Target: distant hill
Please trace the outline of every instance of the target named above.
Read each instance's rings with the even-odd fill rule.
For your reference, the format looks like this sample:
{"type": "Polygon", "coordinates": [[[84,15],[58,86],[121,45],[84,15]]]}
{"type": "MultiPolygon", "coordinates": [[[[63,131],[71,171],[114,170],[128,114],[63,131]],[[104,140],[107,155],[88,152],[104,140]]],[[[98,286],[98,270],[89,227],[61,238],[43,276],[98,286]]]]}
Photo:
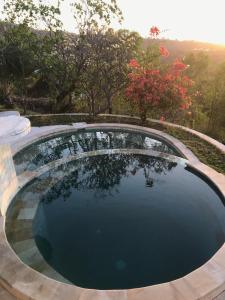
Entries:
{"type": "MultiPolygon", "coordinates": [[[[169,51],[170,52],[170,56],[168,57],[168,61],[171,61],[178,57],[178,58],[182,58],[184,57],[191,52],[195,53],[199,52],[203,52],[207,54],[209,57],[212,63],[216,65],[225,62],[225,45],[223,46],[204,42],[194,41],[184,41],[164,39],[155,39],[153,40],[149,38],[143,40],[143,47],[145,48],[152,43],[156,43],[161,44],[166,47],[169,51]]],[[[11,26],[15,26],[16,25],[9,24],[4,22],[0,20],[0,35],[11,26]]],[[[47,31],[39,30],[34,30],[34,32],[38,32],[41,36],[47,34],[47,31]]],[[[70,34],[72,33],[67,33],[70,34]]]]}
{"type": "Polygon", "coordinates": [[[169,51],[170,55],[169,59],[172,60],[176,58],[176,57],[183,58],[183,57],[191,52],[195,53],[199,52],[203,52],[207,54],[212,62],[212,63],[217,64],[224,62],[225,62],[225,46],[218,45],[204,42],[194,41],[184,41],[174,40],[162,39],[160,40],[144,39],[144,48],[145,48],[152,43],[152,42],[161,44],[166,47],[169,51]]]}

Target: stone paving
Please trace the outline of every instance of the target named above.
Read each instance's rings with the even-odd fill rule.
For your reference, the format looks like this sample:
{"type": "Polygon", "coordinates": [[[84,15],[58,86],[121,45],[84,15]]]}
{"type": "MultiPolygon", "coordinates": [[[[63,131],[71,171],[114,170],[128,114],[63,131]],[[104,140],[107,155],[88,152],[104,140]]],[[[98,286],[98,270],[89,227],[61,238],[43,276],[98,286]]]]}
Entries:
{"type": "Polygon", "coordinates": [[[12,158],[12,154],[11,149],[9,145],[0,145],[0,197],[0,214],[4,209],[5,203],[7,203],[10,198],[11,194],[17,191],[18,186],[18,182],[12,158]]]}
{"type": "Polygon", "coordinates": [[[9,293],[3,288],[0,286],[0,299],[3,300],[14,300],[19,299],[15,297],[9,293]]]}

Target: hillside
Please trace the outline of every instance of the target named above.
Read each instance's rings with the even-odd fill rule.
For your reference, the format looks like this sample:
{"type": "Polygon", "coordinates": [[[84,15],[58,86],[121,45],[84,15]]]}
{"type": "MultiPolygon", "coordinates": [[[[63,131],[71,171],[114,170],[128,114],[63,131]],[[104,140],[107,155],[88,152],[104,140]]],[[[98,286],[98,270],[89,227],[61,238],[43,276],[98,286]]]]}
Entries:
{"type": "Polygon", "coordinates": [[[224,62],[225,62],[225,46],[217,45],[204,42],[192,41],[167,40],[167,39],[156,40],[152,41],[152,39],[145,39],[144,42],[144,48],[146,48],[149,44],[153,42],[155,43],[159,43],[166,47],[169,50],[170,54],[170,60],[172,60],[177,57],[183,57],[189,53],[192,52],[196,53],[198,52],[202,52],[206,53],[214,64],[218,64],[224,62]]]}
{"type": "MultiPolygon", "coordinates": [[[[196,53],[197,52],[202,52],[206,53],[209,57],[212,63],[216,65],[220,63],[225,62],[225,46],[208,43],[204,42],[194,41],[184,41],[164,39],[157,39],[153,40],[149,38],[145,39],[144,38],[143,47],[145,48],[152,43],[156,43],[161,44],[167,48],[169,50],[170,54],[168,60],[171,61],[178,57],[182,58],[189,53],[192,52],[196,53]]],[[[13,26],[0,20],[0,36],[8,27],[13,26]]],[[[45,32],[47,31],[38,30],[34,30],[34,32],[37,32],[42,35],[47,33],[45,32]]]]}

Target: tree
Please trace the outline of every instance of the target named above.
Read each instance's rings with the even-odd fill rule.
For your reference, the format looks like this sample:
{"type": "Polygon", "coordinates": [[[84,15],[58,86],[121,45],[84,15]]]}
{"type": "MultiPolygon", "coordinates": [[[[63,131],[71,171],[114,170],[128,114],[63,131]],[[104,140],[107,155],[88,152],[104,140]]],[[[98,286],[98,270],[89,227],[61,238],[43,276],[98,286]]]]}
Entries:
{"type": "Polygon", "coordinates": [[[112,103],[114,98],[123,90],[127,83],[128,63],[131,58],[135,53],[141,40],[140,36],[136,33],[125,30],[116,31],[109,29],[105,31],[103,29],[96,32],[91,31],[87,32],[85,39],[86,41],[86,48],[83,52],[87,53],[88,55],[87,67],[81,78],[81,89],[83,96],[85,96],[88,101],[90,109],[90,114],[95,115],[106,110],[110,113],[112,113],[112,103]]]}
{"type": "Polygon", "coordinates": [[[102,79],[101,88],[105,99],[107,104],[108,113],[112,115],[112,106],[113,98],[121,92],[123,91],[127,83],[128,67],[128,63],[139,47],[141,40],[140,36],[134,32],[131,33],[125,30],[121,30],[116,33],[112,31],[108,31],[106,35],[109,41],[107,48],[112,51],[102,52],[102,62],[103,62],[100,74],[102,79]]]}
{"type": "Polygon", "coordinates": [[[70,110],[72,103],[72,94],[78,87],[81,75],[84,71],[86,67],[88,57],[84,46],[86,43],[84,39],[80,36],[71,34],[64,34],[63,38],[59,41],[52,45],[47,44],[48,49],[44,52],[47,54],[42,56],[41,63],[41,72],[43,80],[48,83],[49,89],[49,95],[54,101],[54,112],[64,112],[70,110]]]}
{"type": "Polygon", "coordinates": [[[209,85],[210,75],[211,77],[209,66],[210,62],[209,58],[207,54],[203,52],[199,52],[195,53],[190,53],[184,57],[184,63],[189,66],[186,71],[186,74],[193,79],[195,83],[191,89],[192,95],[192,103],[190,119],[191,125],[189,121],[189,126],[192,126],[193,128],[197,128],[204,131],[206,129],[207,119],[206,107],[208,106],[207,101],[208,103],[207,96],[207,92],[209,85]]]}
{"type": "MultiPolygon", "coordinates": [[[[160,56],[168,56],[169,54],[166,48],[160,46],[157,51],[154,44],[152,49],[150,48],[139,56],[139,60],[133,59],[130,62],[131,71],[129,75],[129,83],[126,92],[127,99],[132,103],[136,104],[138,108],[140,116],[143,122],[146,120],[147,114],[151,109],[159,109],[162,115],[162,118],[169,117],[174,119],[177,115],[178,112],[188,109],[191,104],[191,99],[188,93],[188,89],[193,84],[189,77],[184,75],[184,72],[187,67],[181,60],[177,59],[170,65],[164,65],[160,66],[159,62],[160,60],[160,56]]],[[[156,38],[160,32],[157,27],[152,27],[150,31],[151,35],[156,38]]]]}
{"type": "MultiPolygon", "coordinates": [[[[37,45],[38,45],[36,37],[24,23],[20,25],[15,27],[15,26],[3,32],[1,39],[0,46],[1,51],[0,60],[0,77],[2,82],[8,82],[8,84],[13,84],[16,89],[18,94],[21,96],[24,110],[24,114],[26,114],[26,103],[27,85],[31,82],[34,75],[38,68],[37,57],[38,50],[37,45]]],[[[10,97],[9,93],[6,97],[10,97]]]]}
{"type": "Polygon", "coordinates": [[[101,28],[108,27],[111,23],[111,18],[117,18],[120,23],[123,19],[122,13],[117,4],[116,0],[77,0],[75,1],[71,1],[71,7],[73,8],[75,21],[79,34],[85,34],[89,31],[92,31],[101,28]]]}
{"type": "Polygon", "coordinates": [[[115,0],[64,0],[50,1],[54,4],[49,4],[41,0],[4,0],[4,9],[3,13],[5,16],[5,20],[10,24],[27,24],[29,27],[37,29],[46,30],[53,32],[57,30],[61,31],[63,27],[63,24],[61,20],[61,10],[63,2],[67,2],[72,8],[74,19],[74,32],[76,29],[78,34],[84,33],[89,30],[101,26],[110,25],[112,18],[117,18],[120,23],[123,19],[121,10],[119,8],[115,0]]]}
{"type": "Polygon", "coordinates": [[[55,40],[56,34],[53,36],[52,32],[57,33],[60,29],[61,23],[59,19],[60,12],[59,7],[51,5],[52,6],[44,5],[41,1],[37,2],[30,0],[20,1],[22,0],[6,0],[4,4],[4,10],[3,12],[5,17],[3,29],[3,33],[1,43],[2,49],[1,54],[1,69],[5,71],[8,82],[12,83],[16,92],[22,99],[24,114],[26,114],[27,92],[29,85],[39,78],[42,65],[44,49],[40,48],[42,44],[46,45],[55,40]],[[41,32],[33,30],[40,25],[51,33],[47,34],[41,34],[41,32]]]}
{"type": "MultiPolygon", "coordinates": [[[[20,46],[24,44],[24,39],[29,40],[31,36],[36,38],[36,46],[39,48],[34,51],[28,47],[31,52],[36,54],[35,61],[38,67],[34,69],[36,80],[43,80],[49,84],[50,97],[54,97],[56,110],[65,109],[68,104],[68,99],[77,87],[77,83],[85,67],[87,57],[82,51],[85,40],[87,27],[95,28],[99,25],[109,24],[112,17],[122,18],[121,12],[118,7],[115,0],[106,1],[102,0],[83,0],[71,1],[71,5],[74,11],[75,23],[74,29],[77,29],[77,34],[71,35],[63,32],[63,25],[60,19],[61,15],[61,5],[64,0],[60,0],[54,5],[50,5],[46,4],[42,1],[28,0],[5,0],[4,11],[5,21],[8,25],[8,31],[12,33],[11,36],[17,41],[20,53],[22,54],[23,50],[20,46]]],[[[23,97],[26,98],[26,87],[25,82],[28,77],[22,74],[23,80],[23,97]]],[[[23,56],[26,57],[27,52],[25,50],[23,56]]],[[[15,74],[10,73],[10,77],[15,74]]]]}
{"type": "Polygon", "coordinates": [[[225,62],[218,67],[218,68],[213,79],[209,82],[209,86],[207,95],[208,99],[209,106],[208,109],[208,115],[209,119],[208,124],[208,132],[217,138],[221,135],[225,140],[225,133],[224,135],[225,127],[225,117],[224,119],[225,113],[225,84],[224,86],[225,78],[225,62]],[[219,132],[222,131],[224,132],[219,132]]]}
{"type": "Polygon", "coordinates": [[[202,81],[208,77],[208,70],[209,62],[209,57],[206,53],[202,52],[197,52],[199,53],[189,53],[184,59],[184,63],[189,66],[187,72],[188,76],[194,79],[195,81],[200,80],[202,81]]]}

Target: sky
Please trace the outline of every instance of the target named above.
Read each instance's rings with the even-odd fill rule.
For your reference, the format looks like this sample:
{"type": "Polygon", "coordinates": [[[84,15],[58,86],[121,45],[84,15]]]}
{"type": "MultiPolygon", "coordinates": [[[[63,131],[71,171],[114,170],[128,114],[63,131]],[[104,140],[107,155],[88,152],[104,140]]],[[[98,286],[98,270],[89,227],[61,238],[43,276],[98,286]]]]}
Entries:
{"type": "MultiPolygon", "coordinates": [[[[111,24],[115,29],[124,28],[139,32],[143,37],[147,37],[150,27],[154,25],[165,31],[167,31],[161,36],[166,38],[182,40],[196,40],[225,45],[225,0],[116,0],[123,13],[124,21],[121,26],[115,21],[111,24]]],[[[65,0],[62,10],[62,15],[66,30],[73,31],[74,25],[73,17],[68,4],[71,0],[65,0]]],[[[0,9],[3,2],[3,0],[0,0],[0,9]]]]}
{"type": "Polygon", "coordinates": [[[225,0],[144,0],[117,0],[119,5],[123,12],[125,20],[123,26],[130,29],[135,30],[142,34],[143,36],[147,36],[150,27],[154,25],[158,26],[161,30],[168,30],[165,36],[172,39],[189,40],[196,40],[207,41],[215,43],[225,44],[225,0]]]}

